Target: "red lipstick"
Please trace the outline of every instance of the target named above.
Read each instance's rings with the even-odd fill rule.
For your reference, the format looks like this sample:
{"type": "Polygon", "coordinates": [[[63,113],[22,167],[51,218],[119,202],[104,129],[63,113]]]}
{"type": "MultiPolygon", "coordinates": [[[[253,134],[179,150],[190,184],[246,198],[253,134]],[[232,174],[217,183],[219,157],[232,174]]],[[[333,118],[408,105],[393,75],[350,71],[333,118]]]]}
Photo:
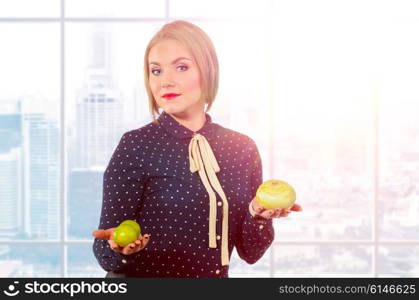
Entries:
{"type": "Polygon", "coordinates": [[[163,95],[163,98],[170,100],[175,98],[181,95],[182,94],[171,93],[167,93],[163,95]]]}

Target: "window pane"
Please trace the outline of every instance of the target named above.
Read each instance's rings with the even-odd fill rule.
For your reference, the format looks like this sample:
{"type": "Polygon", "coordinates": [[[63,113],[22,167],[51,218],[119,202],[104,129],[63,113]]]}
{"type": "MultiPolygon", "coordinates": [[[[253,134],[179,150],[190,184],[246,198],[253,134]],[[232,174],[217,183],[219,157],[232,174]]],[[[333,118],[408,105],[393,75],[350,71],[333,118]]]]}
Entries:
{"type": "Polygon", "coordinates": [[[66,37],[66,100],[66,111],[68,131],[70,133],[68,147],[68,214],[70,215],[68,233],[70,239],[91,239],[91,232],[98,227],[102,200],[102,193],[103,173],[124,131],[140,127],[151,121],[148,110],[148,102],[145,91],[143,79],[143,56],[148,41],[161,25],[152,23],[130,24],[69,24],[66,37]]]}
{"type": "Polygon", "coordinates": [[[271,1],[269,0],[252,1],[246,0],[235,0],[225,1],[221,0],[201,1],[179,0],[170,0],[170,17],[177,18],[232,18],[236,17],[245,18],[256,18],[261,19],[266,18],[269,13],[270,5],[271,1]]]}
{"type": "MultiPolygon", "coordinates": [[[[414,88],[410,87],[411,95],[406,95],[397,97],[397,103],[382,103],[381,115],[380,150],[380,170],[379,211],[378,215],[381,235],[381,239],[401,240],[405,239],[412,240],[419,240],[418,234],[419,230],[419,187],[417,183],[419,182],[419,126],[417,120],[417,111],[419,111],[419,104],[417,101],[418,91],[413,91],[414,88]]],[[[415,77],[419,79],[419,72],[415,77]]],[[[397,87],[402,88],[401,84],[397,87]]]]}
{"type": "Polygon", "coordinates": [[[281,245],[275,247],[275,270],[274,277],[369,277],[373,275],[372,262],[372,257],[373,247],[367,246],[336,246],[332,245],[312,246],[301,245],[297,246],[291,246],[281,245]]]}
{"type": "Polygon", "coordinates": [[[0,18],[3,17],[11,18],[14,17],[60,17],[60,0],[35,0],[37,1],[29,0],[0,0],[0,18]]]}
{"type": "Polygon", "coordinates": [[[0,27],[0,37],[3,42],[1,50],[0,63],[0,81],[2,85],[0,92],[0,174],[2,185],[0,192],[0,239],[59,239],[60,211],[59,206],[60,200],[59,111],[59,26],[52,24],[8,24],[2,23],[0,27]]]}
{"type": "Polygon", "coordinates": [[[240,258],[235,248],[230,258],[229,271],[229,278],[258,277],[270,277],[270,250],[266,251],[263,257],[260,258],[257,262],[253,264],[249,264],[245,261],[240,258]]]}
{"type": "Polygon", "coordinates": [[[73,0],[69,1],[66,1],[66,16],[69,17],[132,17],[155,18],[163,18],[165,15],[165,0],[155,0],[151,1],[143,0],[73,0]]]}
{"type": "Polygon", "coordinates": [[[276,229],[282,234],[277,236],[277,240],[326,240],[371,239],[374,191],[373,155],[374,135],[373,85],[370,76],[373,67],[374,41],[370,39],[375,29],[371,20],[372,14],[366,19],[363,1],[344,8],[332,1],[284,1],[273,11],[277,17],[274,23],[273,42],[274,64],[274,91],[275,165],[274,176],[288,182],[296,188],[297,200],[303,207],[303,212],[291,214],[287,219],[275,221],[276,229]]]}
{"type": "Polygon", "coordinates": [[[67,251],[68,259],[68,268],[67,272],[66,277],[95,277],[104,278],[107,272],[102,269],[99,265],[96,259],[93,254],[92,245],[74,245],[68,246],[68,253],[67,251]]]}
{"type": "Polygon", "coordinates": [[[388,28],[380,56],[380,60],[383,71],[380,75],[377,94],[380,115],[379,154],[380,169],[379,180],[379,209],[380,239],[405,240],[419,240],[419,141],[419,126],[417,114],[419,110],[419,88],[417,84],[419,77],[419,59],[417,55],[419,48],[419,41],[415,38],[419,33],[419,24],[413,24],[402,19],[395,19],[388,24],[388,28]],[[395,59],[387,59],[392,56],[395,59]]]}
{"type": "Polygon", "coordinates": [[[68,238],[73,239],[91,239],[92,237],[91,232],[95,230],[98,224],[100,216],[100,210],[102,199],[103,170],[75,169],[71,169],[69,172],[69,179],[70,187],[68,191],[68,204],[69,208],[68,215],[68,238]]]}
{"type": "Polygon", "coordinates": [[[381,277],[419,277],[419,246],[379,246],[378,267],[378,275],[381,277]]]}
{"type": "Polygon", "coordinates": [[[10,245],[0,244],[0,277],[61,277],[60,268],[62,258],[60,252],[60,247],[56,245],[22,245],[10,244],[10,245]]]}

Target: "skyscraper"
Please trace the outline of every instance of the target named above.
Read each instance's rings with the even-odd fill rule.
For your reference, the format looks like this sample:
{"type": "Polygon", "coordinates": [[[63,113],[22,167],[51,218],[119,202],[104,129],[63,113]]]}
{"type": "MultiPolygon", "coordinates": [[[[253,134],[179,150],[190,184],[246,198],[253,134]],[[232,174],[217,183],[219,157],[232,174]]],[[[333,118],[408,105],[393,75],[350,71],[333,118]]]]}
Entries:
{"type": "Polygon", "coordinates": [[[21,147],[10,148],[8,152],[4,153],[0,153],[0,183],[1,187],[0,192],[0,237],[14,238],[22,224],[22,200],[22,162],[21,147]]]}
{"type": "Polygon", "coordinates": [[[0,215],[0,235],[6,235],[12,238],[40,238],[51,239],[58,238],[59,211],[59,132],[56,120],[47,119],[42,103],[44,103],[43,99],[38,99],[29,96],[17,99],[1,100],[0,129],[0,180],[1,184],[0,197],[1,208],[0,215]]]}
{"type": "Polygon", "coordinates": [[[59,130],[56,121],[46,119],[44,113],[30,112],[23,112],[23,133],[25,165],[25,193],[27,201],[26,206],[29,212],[29,234],[32,238],[53,239],[59,239],[60,201],[60,191],[59,187],[60,171],[59,130]]]}
{"type": "Polygon", "coordinates": [[[89,39],[89,59],[83,88],[79,91],[79,95],[77,100],[76,117],[76,135],[72,149],[75,153],[75,163],[73,166],[77,168],[105,168],[113,151],[117,144],[122,134],[123,122],[123,104],[120,91],[116,88],[116,84],[113,75],[112,62],[111,32],[105,27],[95,27],[89,39]]]}
{"type": "Polygon", "coordinates": [[[20,99],[3,99],[0,103],[0,187],[1,185],[0,194],[0,237],[15,238],[23,228],[23,223],[24,219],[23,212],[23,203],[24,199],[23,186],[23,161],[21,125],[22,119],[20,111],[20,99]]]}

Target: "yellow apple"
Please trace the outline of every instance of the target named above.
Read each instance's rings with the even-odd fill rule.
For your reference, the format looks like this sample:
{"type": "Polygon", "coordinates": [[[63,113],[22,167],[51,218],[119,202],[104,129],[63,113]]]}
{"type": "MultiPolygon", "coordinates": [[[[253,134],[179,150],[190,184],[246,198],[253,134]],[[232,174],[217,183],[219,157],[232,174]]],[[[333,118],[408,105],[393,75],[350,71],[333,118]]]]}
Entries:
{"type": "Polygon", "coordinates": [[[258,188],[256,194],[256,200],[258,204],[266,209],[277,209],[275,208],[287,209],[291,207],[294,203],[296,199],[296,194],[294,188],[286,182],[279,180],[274,179],[263,182],[258,188]]]}

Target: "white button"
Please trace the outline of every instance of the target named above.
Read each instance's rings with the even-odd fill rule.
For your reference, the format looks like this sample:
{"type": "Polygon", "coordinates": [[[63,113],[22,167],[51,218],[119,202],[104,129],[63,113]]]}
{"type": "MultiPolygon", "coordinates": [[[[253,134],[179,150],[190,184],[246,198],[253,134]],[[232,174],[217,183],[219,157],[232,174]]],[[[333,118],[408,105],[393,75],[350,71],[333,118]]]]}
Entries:
{"type": "Polygon", "coordinates": [[[219,272],[221,271],[217,269],[215,272],[217,274],[221,273],[219,272]]]}
{"type": "Polygon", "coordinates": [[[218,234],[216,237],[217,240],[220,240],[221,238],[220,234],[219,236],[218,234]]]}
{"type": "Polygon", "coordinates": [[[261,225],[260,224],[259,229],[263,229],[264,227],[265,226],[261,225]]]}
{"type": "Polygon", "coordinates": [[[217,206],[222,206],[222,202],[220,201],[219,200],[217,204],[219,205],[217,206]]]}
{"type": "Polygon", "coordinates": [[[122,263],[126,264],[128,262],[124,259],[122,259],[122,263]]]}

